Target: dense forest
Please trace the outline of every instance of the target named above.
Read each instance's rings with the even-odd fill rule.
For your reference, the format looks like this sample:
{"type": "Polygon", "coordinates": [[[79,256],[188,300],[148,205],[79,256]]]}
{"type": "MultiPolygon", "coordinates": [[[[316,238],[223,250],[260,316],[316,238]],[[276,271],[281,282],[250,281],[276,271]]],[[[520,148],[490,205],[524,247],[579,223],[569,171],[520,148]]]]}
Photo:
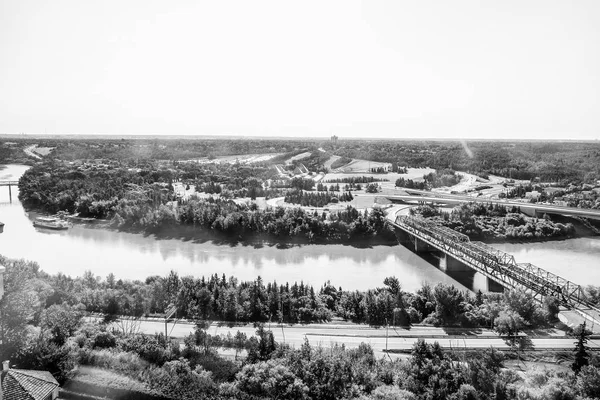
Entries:
{"type": "MultiPolygon", "coordinates": [[[[377,325],[403,315],[401,307],[410,307],[409,318],[422,309],[427,320],[443,324],[453,321],[479,321],[486,325],[492,324],[499,333],[510,338],[529,325],[536,328],[554,320],[558,307],[550,298],[542,307],[526,294],[508,292],[504,294],[471,296],[445,285],[425,286],[414,294],[402,292],[400,280],[387,277],[383,287],[361,292],[345,291],[326,282],[318,291],[308,285],[264,283],[258,278],[252,282],[238,282],[234,277],[182,278],[173,273],[166,277],[151,277],[143,281],[125,281],[111,275],[102,280],[89,272],[78,278],[44,274],[36,263],[0,257],[0,262],[6,266],[5,295],[0,301],[1,357],[19,368],[49,370],[61,381],[68,379],[79,364],[110,369],[140,382],[157,394],[171,399],[356,399],[369,400],[392,399],[503,399],[592,398],[600,395],[600,371],[598,358],[585,349],[589,334],[583,325],[572,332],[575,351],[561,357],[573,360],[571,373],[535,369],[521,375],[503,367],[506,359],[516,357],[516,352],[472,351],[466,358],[463,352],[444,350],[438,345],[417,341],[406,360],[377,359],[371,347],[363,343],[354,350],[343,346],[321,347],[307,342],[295,349],[275,341],[273,335],[260,321],[292,319],[295,323],[310,315],[323,320],[336,313],[377,325]],[[109,313],[104,320],[84,319],[85,311],[120,312],[143,312],[145,307],[162,307],[175,303],[178,312],[197,319],[195,331],[183,339],[166,338],[164,334],[138,335],[134,324],[114,321],[109,313]],[[210,335],[210,321],[225,312],[256,323],[256,334],[250,337],[238,331],[236,335],[210,335]],[[235,349],[236,360],[221,358],[218,349],[235,349]]],[[[528,346],[517,340],[515,347],[528,346]]],[[[407,319],[396,323],[408,324],[407,319]]]]}

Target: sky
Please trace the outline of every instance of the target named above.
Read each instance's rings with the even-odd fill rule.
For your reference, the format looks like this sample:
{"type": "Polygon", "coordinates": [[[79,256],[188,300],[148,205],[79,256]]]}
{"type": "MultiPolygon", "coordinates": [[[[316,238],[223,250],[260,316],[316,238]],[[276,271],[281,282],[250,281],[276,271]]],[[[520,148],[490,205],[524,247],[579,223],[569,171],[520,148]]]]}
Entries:
{"type": "Polygon", "coordinates": [[[103,0],[0,0],[0,133],[93,134],[151,134],[324,137],[356,138],[567,139],[597,140],[600,134],[600,0],[486,0],[297,1],[103,0]]]}

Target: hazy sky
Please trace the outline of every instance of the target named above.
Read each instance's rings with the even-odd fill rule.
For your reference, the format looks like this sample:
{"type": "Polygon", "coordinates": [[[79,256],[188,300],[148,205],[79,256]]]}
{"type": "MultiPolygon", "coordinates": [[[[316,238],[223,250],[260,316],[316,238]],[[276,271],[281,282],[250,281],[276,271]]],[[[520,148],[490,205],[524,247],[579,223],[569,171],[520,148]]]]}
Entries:
{"type": "Polygon", "coordinates": [[[600,0],[364,1],[291,1],[77,0],[0,0],[0,133],[218,134],[279,136],[403,137],[474,138],[540,138],[600,139],[600,0]]]}

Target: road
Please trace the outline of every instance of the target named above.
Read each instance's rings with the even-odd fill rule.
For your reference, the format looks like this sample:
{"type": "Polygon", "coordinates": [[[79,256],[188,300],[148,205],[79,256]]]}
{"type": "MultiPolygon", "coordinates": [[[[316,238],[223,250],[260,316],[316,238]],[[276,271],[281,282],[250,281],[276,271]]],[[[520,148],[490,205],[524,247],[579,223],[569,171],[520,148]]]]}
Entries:
{"type": "Polygon", "coordinates": [[[433,192],[410,189],[403,189],[408,195],[385,195],[388,199],[393,200],[433,202],[452,204],[461,204],[467,202],[479,202],[488,204],[490,203],[499,204],[508,207],[516,206],[523,210],[528,209],[543,213],[551,213],[570,216],[580,216],[588,218],[600,219],[600,210],[586,209],[571,207],[521,202],[464,196],[442,194],[433,192]]]}
{"type": "MultiPolygon", "coordinates": [[[[276,341],[289,344],[296,348],[300,347],[306,338],[313,345],[329,346],[334,343],[343,344],[348,348],[356,348],[361,343],[367,343],[371,345],[378,356],[384,356],[386,347],[386,330],[388,335],[387,342],[387,348],[391,350],[410,350],[420,337],[429,342],[438,342],[443,348],[464,349],[482,349],[492,347],[505,351],[511,347],[493,331],[485,329],[470,330],[457,328],[440,328],[424,326],[415,326],[409,329],[399,328],[373,328],[357,325],[342,325],[322,324],[283,326],[273,324],[269,326],[273,333],[276,341]]],[[[530,337],[534,349],[570,350],[574,348],[574,339],[565,337],[563,332],[556,330],[549,330],[546,337],[534,336],[530,337]]],[[[231,328],[214,324],[209,329],[210,334],[235,334],[238,330],[249,336],[254,335],[255,329],[249,325],[231,328]]],[[[187,323],[171,323],[167,326],[170,337],[183,338],[194,331],[194,325],[187,323]]],[[[141,321],[138,332],[146,334],[152,334],[165,331],[165,323],[160,321],[141,321]]],[[[593,348],[600,348],[600,340],[590,340],[589,345],[593,348]]]]}
{"type": "Polygon", "coordinates": [[[37,159],[40,160],[43,158],[34,152],[33,150],[38,146],[36,145],[32,145],[23,149],[24,151],[27,155],[37,159]]]}

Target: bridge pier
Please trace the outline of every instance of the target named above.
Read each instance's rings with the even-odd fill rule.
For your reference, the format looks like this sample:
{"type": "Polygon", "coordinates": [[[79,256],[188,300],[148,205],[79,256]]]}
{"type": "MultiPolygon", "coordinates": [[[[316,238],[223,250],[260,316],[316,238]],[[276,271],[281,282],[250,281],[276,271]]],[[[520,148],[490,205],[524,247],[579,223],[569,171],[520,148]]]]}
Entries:
{"type": "Polygon", "coordinates": [[[498,293],[503,293],[504,291],[504,287],[500,284],[493,280],[489,278],[486,278],[487,284],[487,292],[498,293]]]}
{"type": "Polygon", "coordinates": [[[395,231],[397,239],[400,243],[407,247],[416,253],[430,252],[434,250],[432,247],[425,242],[410,234],[399,229],[396,229],[395,231]]]}
{"type": "Polygon", "coordinates": [[[445,272],[469,272],[473,271],[473,269],[456,259],[449,255],[445,253],[441,252],[440,265],[440,269],[445,272]]]}
{"type": "Polygon", "coordinates": [[[541,217],[543,214],[536,209],[536,207],[522,206],[520,208],[521,213],[525,215],[530,217],[537,218],[541,217]]]}
{"type": "Polygon", "coordinates": [[[397,239],[399,243],[404,245],[408,247],[408,246],[413,244],[412,237],[411,235],[404,231],[400,229],[394,229],[396,236],[397,239]]]}
{"type": "Polygon", "coordinates": [[[414,240],[414,251],[417,253],[431,252],[433,249],[430,245],[423,241],[415,237],[414,240]]]}

